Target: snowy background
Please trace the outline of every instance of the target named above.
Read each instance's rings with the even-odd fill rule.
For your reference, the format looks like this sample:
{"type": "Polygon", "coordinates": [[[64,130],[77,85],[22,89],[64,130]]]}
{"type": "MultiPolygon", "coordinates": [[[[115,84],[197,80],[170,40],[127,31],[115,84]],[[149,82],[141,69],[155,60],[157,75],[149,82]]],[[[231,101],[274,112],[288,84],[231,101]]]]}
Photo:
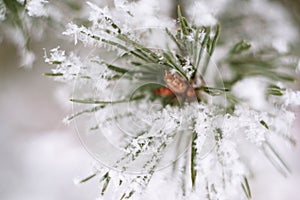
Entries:
{"type": "MultiPolygon", "coordinates": [[[[55,97],[59,85],[41,74],[44,72],[49,71],[41,59],[37,61],[36,67],[30,70],[26,70],[18,67],[18,59],[14,46],[8,43],[2,43],[0,50],[0,131],[0,178],[0,199],[13,200],[38,200],[42,199],[46,200],[75,199],[94,199],[97,195],[97,185],[93,181],[81,186],[76,186],[73,180],[78,177],[84,177],[89,174],[91,167],[92,160],[88,153],[83,148],[72,127],[67,127],[62,124],[62,120],[66,114],[70,112],[70,108],[66,107],[64,109],[55,97]]],[[[42,53],[42,47],[35,48],[42,53]]]]}

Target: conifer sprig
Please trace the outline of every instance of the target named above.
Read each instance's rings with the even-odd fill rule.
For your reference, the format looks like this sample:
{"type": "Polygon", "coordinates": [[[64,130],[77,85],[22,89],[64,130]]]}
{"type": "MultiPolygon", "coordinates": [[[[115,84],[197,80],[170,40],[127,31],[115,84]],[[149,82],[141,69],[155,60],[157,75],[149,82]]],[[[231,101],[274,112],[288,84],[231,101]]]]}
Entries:
{"type": "MultiPolygon", "coordinates": [[[[87,66],[83,65],[82,70],[75,73],[69,73],[70,60],[76,60],[76,66],[83,64],[72,56],[67,56],[61,52],[54,55],[60,59],[48,59],[48,63],[58,66],[54,71],[44,74],[55,78],[80,81],[85,80],[89,84],[94,85],[100,74],[106,87],[102,93],[95,95],[94,91],[99,85],[95,84],[85,97],[94,95],[94,98],[74,98],[70,99],[73,103],[88,107],[66,118],[70,121],[84,114],[92,114],[101,116],[101,120],[92,125],[89,131],[99,131],[113,121],[123,120],[131,123],[136,113],[144,117],[149,111],[140,109],[147,107],[153,102],[160,102],[161,107],[153,112],[151,119],[142,118],[143,124],[135,130],[135,136],[130,137],[126,136],[121,147],[123,152],[111,167],[119,169],[125,175],[131,164],[142,160],[141,168],[145,174],[128,176],[126,180],[114,175],[110,170],[100,177],[95,173],[80,182],[84,183],[93,177],[98,177],[101,184],[101,195],[103,196],[109,187],[114,187],[110,180],[116,179],[119,184],[120,192],[120,199],[128,199],[144,191],[161,163],[168,147],[179,134],[180,141],[176,148],[180,149],[180,142],[186,140],[188,146],[184,155],[177,160],[173,170],[178,172],[181,195],[179,198],[185,198],[195,192],[204,193],[207,199],[216,199],[220,193],[226,193],[228,188],[234,188],[251,200],[252,196],[247,170],[240,170],[245,168],[238,150],[239,142],[236,138],[242,138],[261,149],[270,161],[282,174],[287,175],[290,171],[287,165],[269,141],[270,135],[278,135],[292,143],[293,138],[283,133],[276,125],[271,123],[279,113],[286,113],[285,108],[279,111],[274,108],[268,112],[263,112],[247,105],[245,100],[233,91],[237,84],[246,79],[257,78],[267,80],[264,93],[270,107],[276,107],[275,103],[271,102],[272,98],[284,98],[289,91],[283,86],[277,84],[277,82],[287,83],[295,81],[294,72],[297,64],[285,61],[291,54],[281,54],[271,48],[259,49],[253,49],[251,43],[244,40],[235,43],[219,61],[220,72],[230,71],[230,76],[226,77],[210,76],[215,71],[212,66],[215,50],[219,48],[227,48],[218,43],[221,33],[221,27],[219,23],[209,26],[199,26],[188,21],[182,14],[181,7],[177,7],[178,20],[176,25],[177,31],[166,26],[165,33],[173,46],[155,49],[147,46],[145,42],[137,35],[124,31],[121,24],[112,17],[102,13],[98,20],[91,21],[92,25],[84,26],[70,25],[71,29],[66,31],[66,35],[74,35],[75,41],[81,40],[87,45],[95,45],[106,49],[112,54],[116,52],[119,60],[113,63],[99,59],[91,59],[90,62],[97,64],[96,70],[105,70],[102,74],[89,71],[87,66]],[[120,80],[128,87],[128,91],[122,87],[115,101],[103,100],[107,95],[120,80]],[[203,158],[202,152],[208,139],[212,148],[203,158]],[[135,110],[124,110],[124,103],[133,104],[135,110]],[[139,81],[146,84],[136,89],[133,85],[139,81]],[[109,107],[115,109],[113,115],[104,110],[109,107]],[[166,127],[155,127],[165,119],[166,127]],[[133,86],[135,95],[127,94],[133,86]],[[212,170],[217,178],[211,178],[212,170]],[[145,155],[151,155],[143,161],[145,155]]],[[[92,4],[88,4],[96,10],[101,9],[92,4]]]]}

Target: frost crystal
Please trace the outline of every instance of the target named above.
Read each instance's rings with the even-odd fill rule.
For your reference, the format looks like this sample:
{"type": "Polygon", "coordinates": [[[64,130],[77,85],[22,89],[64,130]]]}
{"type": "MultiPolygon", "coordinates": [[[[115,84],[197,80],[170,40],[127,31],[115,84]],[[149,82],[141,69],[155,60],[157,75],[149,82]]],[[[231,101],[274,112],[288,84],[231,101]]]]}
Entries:
{"type": "Polygon", "coordinates": [[[65,51],[58,49],[61,47],[57,47],[57,48],[51,50],[50,53],[50,57],[45,56],[45,62],[49,63],[50,64],[57,64],[57,68],[52,70],[53,73],[61,75],[61,77],[58,76],[57,80],[62,80],[69,81],[76,78],[83,66],[82,62],[81,62],[79,57],[77,57],[74,53],[70,53],[70,55],[65,55],[65,51]]]}
{"type": "Polygon", "coordinates": [[[299,106],[300,104],[300,92],[298,91],[294,91],[289,90],[285,91],[285,93],[283,97],[284,101],[284,103],[287,107],[288,105],[295,106],[299,106]]]}

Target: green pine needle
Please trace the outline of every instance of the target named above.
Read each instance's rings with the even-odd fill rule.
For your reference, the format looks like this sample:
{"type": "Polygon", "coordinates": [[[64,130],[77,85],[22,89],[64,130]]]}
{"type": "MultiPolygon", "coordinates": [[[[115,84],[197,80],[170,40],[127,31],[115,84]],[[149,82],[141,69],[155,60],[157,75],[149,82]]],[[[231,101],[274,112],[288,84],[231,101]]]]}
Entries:
{"type": "Polygon", "coordinates": [[[230,54],[240,54],[244,52],[245,51],[246,51],[251,48],[251,44],[245,41],[246,40],[242,40],[240,41],[234,45],[230,51],[230,54]]]}
{"type": "Polygon", "coordinates": [[[79,183],[84,183],[90,180],[96,176],[97,176],[97,173],[95,173],[81,180],[79,183]]]}
{"type": "Polygon", "coordinates": [[[90,99],[70,99],[70,101],[74,103],[89,104],[104,104],[102,105],[111,104],[115,104],[128,102],[138,100],[144,99],[142,98],[146,97],[144,95],[140,95],[129,99],[120,100],[116,101],[101,101],[90,99]]]}

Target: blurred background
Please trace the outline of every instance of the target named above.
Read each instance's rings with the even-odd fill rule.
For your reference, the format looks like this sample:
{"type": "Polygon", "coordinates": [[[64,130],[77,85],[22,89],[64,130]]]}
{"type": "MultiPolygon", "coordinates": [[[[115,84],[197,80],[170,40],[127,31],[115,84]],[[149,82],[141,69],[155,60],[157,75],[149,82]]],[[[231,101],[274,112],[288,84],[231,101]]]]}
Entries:
{"type": "MultiPolygon", "coordinates": [[[[36,52],[41,52],[37,56],[38,58],[33,68],[29,69],[19,68],[19,60],[16,54],[16,47],[12,44],[5,41],[1,43],[0,52],[0,156],[0,199],[15,200],[30,200],[39,199],[51,200],[58,199],[95,199],[97,196],[97,184],[90,182],[79,187],[75,185],[73,180],[79,177],[81,178],[87,176],[91,170],[91,164],[93,160],[81,145],[72,126],[66,126],[62,123],[62,119],[71,112],[70,105],[63,107],[56,97],[60,92],[61,85],[42,75],[45,72],[49,70],[43,61],[43,53],[42,46],[33,47],[36,52]]],[[[43,42],[43,45],[51,45],[43,42]]]]}
{"type": "MultiPolygon", "coordinates": [[[[32,50],[36,55],[36,61],[31,69],[20,68],[20,58],[18,54],[18,46],[9,38],[7,34],[3,34],[0,45],[0,199],[11,200],[61,200],[70,199],[74,200],[91,199],[96,199],[99,193],[97,186],[97,181],[91,181],[79,186],[74,183],[74,179],[85,177],[91,172],[91,166],[94,161],[81,144],[72,126],[67,126],[62,123],[62,119],[71,112],[71,106],[68,102],[68,93],[64,90],[64,86],[42,75],[45,71],[49,73],[50,69],[43,61],[44,48],[50,49],[60,45],[61,40],[53,35],[53,30],[47,30],[39,40],[32,41],[32,50]]],[[[300,193],[299,189],[300,181],[300,148],[298,144],[295,148],[289,148],[285,146],[280,147],[280,152],[292,169],[292,174],[286,178],[281,176],[260,154],[255,161],[255,176],[251,183],[253,199],[270,199],[274,200],[299,199],[300,193]]],[[[271,27],[280,26],[273,32],[283,33],[273,37],[279,37],[283,35],[288,35],[287,42],[290,38],[294,43],[299,45],[299,35],[289,32],[290,28],[284,29],[284,25],[291,26],[299,32],[300,22],[300,0],[273,0],[276,6],[270,9],[281,7],[276,11],[284,16],[282,21],[274,22],[271,27]]],[[[250,33],[254,37],[261,36],[256,28],[263,26],[260,16],[256,13],[245,13],[241,7],[236,12],[229,16],[227,12],[216,11],[224,23],[224,35],[233,33],[233,27],[248,31],[249,27],[245,27],[245,23],[239,22],[241,15],[247,16],[243,19],[248,21],[247,25],[253,25],[250,33]]],[[[293,133],[300,143],[300,113],[298,108],[297,118],[294,124],[293,133]]],[[[166,10],[173,16],[173,7],[169,6],[166,10]]],[[[0,25],[0,33],[6,32],[5,27],[0,25]]],[[[295,44],[294,51],[299,56],[299,50],[295,44]]],[[[246,0],[235,6],[236,7],[243,5],[246,0]]],[[[265,7],[267,14],[272,11],[265,7]]],[[[246,36],[243,31],[239,31],[241,35],[246,36]]],[[[193,2],[187,1],[185,5],[193,2]]]]}

